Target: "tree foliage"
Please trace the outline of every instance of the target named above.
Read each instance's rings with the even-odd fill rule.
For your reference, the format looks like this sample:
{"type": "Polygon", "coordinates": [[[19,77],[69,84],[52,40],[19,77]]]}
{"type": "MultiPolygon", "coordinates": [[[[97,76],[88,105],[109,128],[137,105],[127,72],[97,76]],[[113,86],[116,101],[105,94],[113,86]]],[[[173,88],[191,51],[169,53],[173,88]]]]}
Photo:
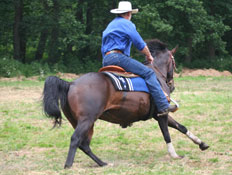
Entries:
{"type": "MultiPolygon", "coordinates": [[[[52,66],[59,65],[55,67],[64,71],[77,73],[81,72],[94,71],[101,66],[101,52],[100,52],[102,32],[110,21],[114,18],[114,15],[109,13],[110,9],[116,8],[119,1],[93,0],[43,0],[39,1],[31,0],[0,0],[0,18],[1,22],[0,31],[0,59],[13,59],[25,64],[29,64],[35,62],[52,66]]],[[[231,43],[232,35],[232,4],[226,0],[156,0],[152,1],[148,0],[133,0],[133,8],[139,8],[139,13],[133,16],[132,19],[141,35],[145,39],[157,38],[167,43],[171,48],[179,44],[179,49],[176,58],[178,63],[186,66],[199,67],[212,67],[220,69],[226,69],[232,71],[232,41],[231,43]]]]}

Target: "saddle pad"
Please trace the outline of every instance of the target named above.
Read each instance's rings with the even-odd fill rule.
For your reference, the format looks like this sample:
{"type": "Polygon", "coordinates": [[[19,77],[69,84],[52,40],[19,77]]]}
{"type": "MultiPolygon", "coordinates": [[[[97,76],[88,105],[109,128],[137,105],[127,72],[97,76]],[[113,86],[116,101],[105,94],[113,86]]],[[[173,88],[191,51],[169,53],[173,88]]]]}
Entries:
{"type": "Polygon", "coordinates": [[[108,76],[111,80],[113,84],[116,89],[116,90],[121,91],[140,91],[149,93],[149,90],[144,80],[140,77],[126,78],[128,77],[119,76],[113,73],[109,72],[101,72],[108,76]]]}

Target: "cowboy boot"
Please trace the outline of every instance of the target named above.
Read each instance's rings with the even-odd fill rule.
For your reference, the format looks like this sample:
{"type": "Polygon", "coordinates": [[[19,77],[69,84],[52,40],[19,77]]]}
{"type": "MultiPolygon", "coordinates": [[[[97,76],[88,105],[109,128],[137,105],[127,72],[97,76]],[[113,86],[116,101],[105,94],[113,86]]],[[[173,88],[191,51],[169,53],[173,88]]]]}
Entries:
{"type": "Polygon", "coordinates": [[[157,116],[159,117],[167,115],[169,112],[174,112],[179,108],[175,105],[168,105],[170,106],[166,109],[160,112],[159,111],[157,116]]]}

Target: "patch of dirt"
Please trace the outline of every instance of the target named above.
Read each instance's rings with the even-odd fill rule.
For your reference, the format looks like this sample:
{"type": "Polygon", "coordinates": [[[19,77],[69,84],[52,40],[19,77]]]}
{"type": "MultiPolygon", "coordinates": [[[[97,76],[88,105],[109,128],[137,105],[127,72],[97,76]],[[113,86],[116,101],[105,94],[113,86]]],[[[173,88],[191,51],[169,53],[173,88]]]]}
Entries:
{"type": "Polygon", "coordinates": [[[21,81],[25,79],[25,77],[24,76],[20,76],[18,77],[7,78],[5,77],[0,77],[0,81],[21,81]]]}
{"type": "Polygon", "coordinates": [[[23,88],[7,87],[0,87],[1,94],[0,99],[1,102],[8,102],[17,101],[30,103],[31,102],[39,102],[41,98],[42,94],[42,88],[31,88],[27,87],[23,88]]]}
{"type": "MultiPolygon", "coordinates": [[[[16,77],[8,78],[4,77],[0,77],[0,81],[21,81],[26,80],[39,81],[40,77],[38,76],[27,77],[23,76],[20,76],[16,77]]],[[[55,75],[56,76],[62,79],[71,80],[75,79],[81,76],[76,74],[70,73],[60,73],[60,72],[55,75]]]]}
{"type": "Polygon", "coordinates": [[[55,75],[59,77],[62,79],[75,79],[81,76],[76,74],[70,73],[60,73],[60,72],[55,75]]]}
{"type": "Polygon", "coordinates": [[[200,76],[212,76],[216,77],[225,76],[232,76],[232,73],[228,71],[225,71],[221,72],[214,69],[192,69],[184,68],[181,73],[177,74],[175,74],[175,77],[184,76],[195,76],[193,77],[200,76]]]}
{"type": "MultiPolygon", "coordinates": [[[[200,76],[212,76],[216,77],[225,76],[232,76],[232,73],[228,71],[225,71],[221,72],[214,69],[192,69],[184,68],[180,74],[175,73],[175,77],[186,76],[195,76],[193,77],[200,76]]],[[[35,76],[27,78],[23,76],[19,76],[19,77],[8,78],[4,77],[0,77],[0,81],[16,81],[31,80],[35,81],[39,80],[39,76],[35,76]]],[[[75,79],[81,76],[76,74],[70,73],[62,73],[60,72],[55,75],[62,79],[71,80],[75,79]]]]}

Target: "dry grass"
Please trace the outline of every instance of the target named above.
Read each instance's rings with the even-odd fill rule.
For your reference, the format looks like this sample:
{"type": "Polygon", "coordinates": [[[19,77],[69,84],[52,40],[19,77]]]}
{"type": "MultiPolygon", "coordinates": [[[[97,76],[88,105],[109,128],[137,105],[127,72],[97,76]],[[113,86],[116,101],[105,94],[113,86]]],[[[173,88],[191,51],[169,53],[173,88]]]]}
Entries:
{"type": "Polygon", "coordinates": [[[108,166],[99,168],[93,161],[78,149],[74,164],[71,169],[64,170],[63,167],[67,154],[70,138],[73,130],[67,120],[65,119],[62,127],[54,130],[50,130],[52,126],[51,121],[43,116],[41,110],[40,99],[44,82],[36,82],[32,81],[26,82],[0,82],[0,174],[8,175],[15,174],[39,175],[44,174],[122,174],[166,174],[192,174],[196,175],[201,174],[209,175],[214,174],[232,174],[232,133],[231,129],[232,125],[232,78],[195,77],[197,78],[186,77],[176,79],[176,90],[172,97],[180,101],[181,106],[180,110],[172,115],[178,121],[183,124],[196,135],[211,146],[209,150],[203,152],[187,138],[177,131],[170,129],[172,140],[178,154],[186,156],[181,160],[173,160],[167,154],[166,146],[156,121],[151,120],[135,123],[132,127],[122,130],[119,126],[101,121],[97,121],[95,127],[95,132],[91,146],[94,152],[103,160],[109,163],[108,166]]]}

